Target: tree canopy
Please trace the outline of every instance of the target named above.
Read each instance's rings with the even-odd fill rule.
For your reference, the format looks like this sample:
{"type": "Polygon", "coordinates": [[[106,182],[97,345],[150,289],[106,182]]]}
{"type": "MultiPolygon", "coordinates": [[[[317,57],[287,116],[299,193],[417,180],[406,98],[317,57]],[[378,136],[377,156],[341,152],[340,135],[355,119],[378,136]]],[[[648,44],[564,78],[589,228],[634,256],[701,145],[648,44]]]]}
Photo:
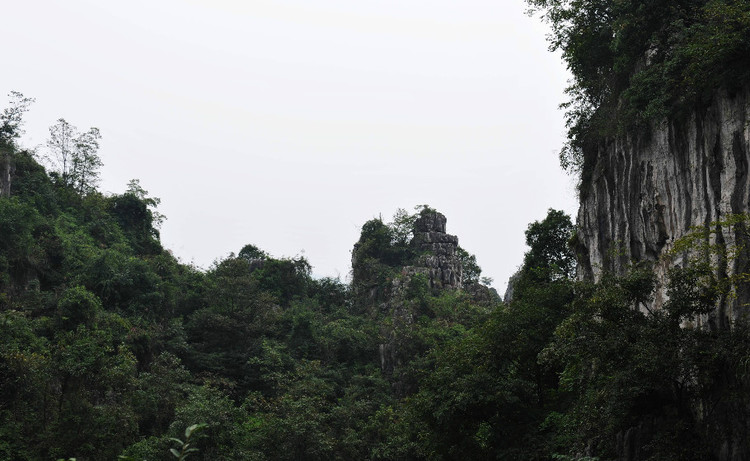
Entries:
{"type": "MultiPolygon", "coordinates": [[[[8,191],[0,196],[0,459],[165,460],[173,457],[212,460],[447,460],[451,459],[574,460],[608,459],[671,460],[741,459],[750,456],[748,431],[750,330],[744,317],[725,328],[710,321],[716,302],[747,286],[748,273],[718,278],[712,262],[726,263],[727,248],[717,248],[709,237],[725,227],[739,236],[738,255],[747,244],[747,216],[736,216],[688,235],[674,246],[702,256],[697,262],[687,259],[670,273],[664,309],[648,310],[656,283],[650,267],[635,264],[625,275],[604,274],[598,283],[577,280],[571,242],[575,229],[566,213],[550,209],[544,219],[530,224],[525,234],[528,250],[512,283],[513,294],[504,304],[484,286],[476,256],[458,247],[454,237],[425,229],[446,219],[425,205],[410,213],[399,209],[390,223],[377,218],[364,223],[353,251],[353,281],[313,277],[310,263],[304,257],[278,258],[250,243],[204,270],[180,262],[160,244],[158,200],[133,179],[121,194],[103,194],[92,180],[86,187],[42,166],[34,154],[17,145],[22,113],[30,101],[20,97],[2,117],[4,160],[13,163],[8,191]],[[464,275],[463,284],[437,285],[415,263],[455,256],[464,275]],[[425,241],[435,238],[451,250],[441,254],[425,241]]],[[[73,153],[87,149],[69,132],[56,138],[73,153]]],[[[73,162],[66,176],[77,179],[73,162]]],[[[553,10],[568,3],[544,3],[553,10]]]]}
{"type": "Polygon", "coordinates": [[[669,118],[676,118],[707,103],[721,87],[733,92],[746,82],[750,74],[750,4],[747,0],[700,0],[654,1],[632,0],[526,0],[531,12],[538,13],[551,27],[549,41],[551,50],[560,50],[574,78],[567,91],[569,100],[562,105],[567,111],[568,141],[560,154],[563,168],[586,173],[594,160],[596,148],[607,138],[617,134],[646,128],[652,123],[660,123],[669,118]]]}

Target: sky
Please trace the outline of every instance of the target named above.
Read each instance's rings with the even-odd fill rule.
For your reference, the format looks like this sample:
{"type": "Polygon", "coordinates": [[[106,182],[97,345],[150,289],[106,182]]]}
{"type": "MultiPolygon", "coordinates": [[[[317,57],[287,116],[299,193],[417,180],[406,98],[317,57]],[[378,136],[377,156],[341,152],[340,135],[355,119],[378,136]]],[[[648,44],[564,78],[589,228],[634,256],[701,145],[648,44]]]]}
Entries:
{"type": "Polygon", "coordinates": [[[352,248],[366,220],[381,217],[387,222],[398,209],[427,204],[446,215],[448,232],[458,236],[461,247],[476,255],[483,272],[500,292],[524,258],[524,229],[554,207],[576,216],[575,180],[560,169],[557,156],[564,140],[563,94],[569,75],[559,55],[548,51],[546,26],[537,18],[527,16],[523,0],[65,0],[23,0],[3,6],[3,68],[0,72],[0,101],[4,106],[12,90],[37,99],[26,116],[24,146],[44,153],[49,126],[62,117],[82,131],[95,126],[101,130],[101,191],[121,194],[135,177],[150,195],[162,199],[158,210],[167,217],[161,228],[162,244],[181,260],[204,269],[250,242],[276,257],[306,256],[315,276],[349,277],[352,248]]]}

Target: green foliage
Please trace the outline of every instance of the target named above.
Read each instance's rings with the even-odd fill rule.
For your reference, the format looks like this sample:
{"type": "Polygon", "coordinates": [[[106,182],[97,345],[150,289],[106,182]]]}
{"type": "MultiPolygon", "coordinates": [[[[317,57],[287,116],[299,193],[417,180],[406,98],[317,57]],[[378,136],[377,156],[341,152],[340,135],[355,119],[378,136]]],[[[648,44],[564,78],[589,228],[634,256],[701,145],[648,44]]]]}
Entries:
{"type": "Polygon", "coordinates": [[[198,449],[190,447],[192,436],[207,427],[207,424],[195,424],[185,428],[185,441],[175,438],[170,439],[179,445],[179,450],[174,448],[170,449],[171,454],[180,461],[184,460],[189,454],[197,452],[198,449]]]}
{"type": "Polygon", "coordinates": [[[134,383],[132,402],[134,412],[138,417],[139,433],[148,436],[157,436],[164,433],[169,427],[175,416],[175,408],[182,403],[184,395],[189,391],[189,382],[191,375],[182,365],[179,359],[169,352],[163,352],[151,362],[149,370],[140,372],[134,383]]]}
{"type": "Polygon", "coordinates": [[[15,91],[11,91],[9,95],[9,106],[5,108],[0,116],[0,149],[6,146],[13,147],[16,141],[23,133],[22,129],[24,113],[28,111],[29,106],[35,101],[33,98],[25,97],[22,93],[15,91]]]}
{"type": "Polygon", "coordinates": [[[362,228],[360,239],[356,247],[354,258],[359,261],[377,261],[386,266],[392,267],[400,265],[404,262],[406,249],[401,246],[395,246],[394,243],[397,238],[404,238],[406,235],[394,235],[393,230],[379,219],[374,219],[365,223],[362,228]]]}
{"type": "Polygon", "coordinates": [[[573,232],[573,226],[569,217],[564,212],[550,209],[544,220],[535,222],[529,225],[526,234],[526,243],[530,249],[524,256],[523,274],[534,282],[546,282],[564,279],[572,279],[575,275],[575,256],[568,245],[573,232]]]}
{"type": "Polygon", "coordinates": [[[96,190],[99,178],[99,170],[103,164],[97,152],[99,148],[99,142],[101,135],[97,128],[90,128],[88,132],[80,133],[75,126],[70,125],[65,119],[61,118],[49,129],[50,137],[46,144],[52,153],[52,160],[55,168],[64,186],[70,187],[80,195],[88,194],[96,190]]]}
{"type": "Polygon", "coordinates": [[[79,325],[92,326],[96,319],[97,314],[102,310],[102,305],[100,300],[92,293],[88,291],[82,286],[76,286],[65,291],[58,303],[57,316],[61,327],[68,330],[74,329],[79,325]]]}
{"type": "Polygon", "coordinates": [[[681,115],[709,101],[721,87],[734,92],[750,73],[750,2],[743,0],[704,0],[654,1],[630,0],[615,2],[600,0],[527,0],[532,12],[540,12],[553,29],[549,37],[551,50],[560,50],[574,78],[568,90],[570,100],[563,105],[567,110],[568,142],[562,152],[561,161],[566,169],[583,170],[584,181],[592,168],[596,148],[609,136],[627,131],[641,130],[650,123],[681,115]]]}
{"type": "Polygon", "coordinates": [[[527,242],[531,246],[514,293],[514,300],[509,306],[496,306],[489,314],[460,293],[445,293],[429,300],[422,311],[426,314],[413,326],[407,342],[416,348],[411,364],[416,373],[418,391],[390,410],[387,422],[394,427],[380,430],[399,441],[397,447],[381,441],[373,453],[385,459],[392,457],[424,459],[548,459],[550,452],[557,446],[553,434],[542,426],[548,414],[565,402],[557,381],[558,365],[540,363],[537,358],[551,340],[557,326],[569,313],[567,305],[572,300],[571,261],[567,244],[572,227],[568,216],[551,210],[547,220],[530,225],[527,242]]]}
{"type": "MultiPolygon", "coordinates": [[[[746,439],[747,410],[750,406],[750,327],[742,316],[732,321],[732,329],[721,329],[713,306],[747,290],[747,216],[734,216],[695,231],[675,244],[675,256],[683,263],[671,272],[664,308],[651,312],[646,308],[657,286],[648,267],[635,267],[622,277],[604,276],[598,284],[574,282],[570,218],[554,209],[525,232],[529,246],[508,304],[474,299],[471,291],[431,289],[427,275],[401,270],[420,258],[412,241],[415,219],[431,210],[424,206],[412,215],[400,209],[390,224],[377,219],[366,223],[353,254],[355,282],[350,286],[336,279],[312,279],[310,264],[303,258],[274,258],[251,244],[205,271],[181,264],[160,247],[157,202],[134,180],[123,195],[107,196],[92,190],[82,195],[43,170],[31,155],[3,145],[15,163],[12,195],[0,197],[0,440],[0,458],[25,460],[66,458],[159,460],[180,459],[379,459],[511,459],[515,460],[612,459],[620,455],[625,438],[643,460],[709,459],[723,447],[746,439]],[[739,243],[734,247],[721,246],[719,237],[731,233],[739,243]]],[[[740,2],[714,5],[717,25],[743,16],[740,2]]],[[[459,250],[467,283],[476,283],[480,273],[475,256],[459,250]]],[[[639,30],[624,28],[618,39],[637,44],[639,30]]],[[[603,3],[602,8],[626,9],[626,4],[603,3]]],[[[598,17],[569,17],[571,21],[598,21],[598,17]]],[[[584,61],[581,69],[595,69],[595,62],[584,61]]]]}
{"type": "MultiPolygon", "coordinates": [[[[410,214],[404,209],[399,208],[394,214],[392,222],[388,226],[392,237],[391,240],[393,245],[403,247],[407,246],[413,236],[414,224],[419,215],[420,214],[410,214]]],[[[424,209],[429,209],[425,204],[424,209]]]]}
{"type": "Polygon", "coordinates": [[[266,253],[254,245],[248,244],[243,247],[239,252],[238,257],[249,261],[256,260],[262,260],[267,258],[268,256],[266,253]]]}
{"type": "Polygon", "coordinates": [[[264,262],[261,267],[253,272],[253,279],[257,281],[259,289],[267,292],[276,297],[281,305],[288,306],[293,299],[305,296],[310,282],[310,278],[311,266],[304,257],[290,259],[269,259],[264,262]]]}
{"type": "Polygon", "coordinates": [[[154,214],[149,208],[149,204],[133,193],[126,193],[122,195],[117,195],[110,198],[110,212],[118,222],[122,230],[127,237],[131,246],[138,254],[147,255],[151,255],[158,254],[161,250],[161,246],[158,241],[159,233],[154,227],[154,214]]]}
{"type": "Polygon", "coordinates": [[[571,297],[570,288],[564,289],[559,282],[542,295],[525,294],[523,302],[517,301],[503,309],[496,309],[487,320],[475,328],[455,335],[446,342],[437,342],[431,354],[432,369],[420,379],[418,393],[406,401],[405,416],[410,419],[417,454],[428,459],[489,459],[493,458],[524,459],[544,459],[547,442],[545,432],[538,430],[548,410],[559,403],[555,367],[537,364],[537,357],[551,338],[555,328],[566,314],[565,305],[571,297]]]}
{"type": "Polygon", "coordinates": [[[192,389],[185,402],[176,408],[175,417],[168,432],[172,441],[177,440],[184,427],[192,427],[188,421],[205,421],[200,427],[203,437],[196,441],[192,441],[193,447],[200,450],[200,454],[204,459],[223,460],[242,459],[236,448],[239,442],[237,428],[240,427],[245,416],[244,412],[239,408],[222,392],[209,386],[203,386],[192,389]]]}
{"type": "Polygon", "coordinates": [[[206,428],[207,424],[202,423],[189,426],[184,431],[185,440],[184,441],[175,437],[172,437],[166,440],[151,438],[138,443],[128,449],[128,454],[118,456],[118,460],[123,461],[136,461],[161,458],[162,450],[158,451],[153,448],[162,444],[167,441],[178,444],[178,448],[170,448],[169,453],[172,457],[181,460],[186,459],[190,454],[199,452],[199,449],[190,446],[194,443],[195,436],[206,428]]]}
{"type": "Polygon", "coordinates": [[[322,325],[319,338],[321,350],[321,357],[327,362],[335,362],[344,364],[365,363],[372,362],[376,355],[378,331],[375,324],[360,317],[352,316],[344,316],[322,325]]]}
{"type": "Polygon", "coordinates": [[[161,201],[161,199],[157,197],[152,197],[148,195],[148,191],[143,188],[140,184],[140,179],[133,179],[128,182],[126,193],[135,196],[147,206],[151,214],[153,226],[158,229],[165,219],[167,218],[156,210],[161,201]]]}
{"type": "Polygon", "coordinates": [[[158,276],[153,272],[146,261],[140,258],[128,255],[116,249],[109,249],[97,252],[96,256],[92,256],[87,263],[86,267],[82,268],[81,279],[92,291],[98,294],[105,304],[111,309],[117,309],[122,312],[140,313],[144,315],[150,314],[150,310],[157,309],[161,304],[162,293],[158,291],[159,285],[158,276]]]}
{"type": "Polygon", "coordinates": [[[15,172],[11,182],[11,196],[17,197],[23,202],[33,206],[42,216],[49,216],[58,210],[60,199],[50,178],[47,174],[43,166],[38,163],[30,152],[23,150],[10,150],[9,153],[15,172]]]}
{"type": "Polygon", "coordinates": [[[405,209],[398,209],[394,215],[392,222],[386,224],[379,218],[368,221],[363,225],[359,241],[355,245],[353,257],[353,272],[354,278],[364,280],[373,279],[371,271],[385,273],[390,268],[400,267],[410,264],[417,255],[414,249],[410,245],[414,232],[414,226],[417,219],[424,213],[436,211],[426,205],[416,206],[417,213],[410,214],[405,209]],[[376,269],[379,264],[380,268],[376,269]]]}
{"type": "MultiPolygon", "coordinates": [[[[681,283],[681,289],[676,291],[689,304],[702,303],[709,306],[712,300],[718,305],[728,299],[740,304],[748,297],[748,282],[750,278],[748,270],[748,242],[750,242],[750,216],[746,214],[734,214],[702,226],[693,227],[690,232],[675,241],[669,256],[674,260],[682,260],[683,271],[673,271],[672,278],[676,283],[681,283]],[[724,235],[733,235],[732,244],[725,241],[724,235]],[[693,298],[689,303],[688,298],[693,298]]],[[[719,315],[712,315],[709,321],[713,327],[727,328],[730,320],[719,315]]],[[[707,308],[705,312],[697,312],[701,314],[706,314],[713,309],[707,308]]]]}
{"type": "Polygon", "coordinates": [[[4,236],[0,242],[0,256],[5,267],[0,282],[0,289],[8,290],[13,286],[24,285],[28,280],[28,273],[42,257],[42,252],[34,238],[39,232],[42,219],[33,207],[21,201],[15,197],[6,198],[0,196],[0,234],[4,236]]]}
{"type": "Polygon", "coordinates": [[[299,362],[291,374],[287,377],[283,393],[277,398],[270,400],[259,406],[252,405],[251,409],[255,411],[255,422],[251,434],[251,447],[262,447],[264,455],[271,459],[288,460],[300,459],[321,460],[331,459],[335,442],[329,430],[330,410],[334,403],[332,382],[325,376],[326,370],[322,368],[320,362],[303,360],[299,362]]]}
{"type": "Polygon", "coordinates": [[[706,328],[687,327],[715,308],[718,295],[717,286],[704,267],[686,267],[672,270],[668,290],[668,300],[662,309],[648,312],[644,307],[654,287],[653,276],[646,268],[637,268],[625,277],[607,277],[598,284],[582,284],[577,287],[578,294],[572,308],[574,313],[557,328],[554,340],[544,353],[545,359],[564,365],[560,383],[575,396],[572,407],[557,424],[572,452],[581,452],[585,446],[604,458],[616,455],[615,439],[627,431],[640,431],[638,450],[642,459],[667,460],[709,459],[726,437],[736,437],[729,416],[747,401],[747,382],[740,373],[742,360],[736,353],[735,345],[747,342],[747,327],[742,320],[731,330],[712,331],[706,328]],[[703,411],[707,406],[714,409],[708,412],[703,411]]]}
{"type": "Polygon", "coordinates": [[[469,253],[461,247],[458,247],[456,252],[458,258],[461,263],[462,268],[463,282],[464,286],[467,286],[471,284],[480,282],[481,270],[480,266],[477,264],[475,255],[469,253]]]}
{"type": "MultiPolygon", "coordinates": [[[[429,213],[437,212],[425,204],[415,207],[416,212],[411,214],[403,209],[398,209],[390,223],[385,224],[381,218],[370,220],[363,225],[360,237],[352,252],[352,288],[354,305],[361,309],[385,301],[390,295],[391,283],[400,276],[402,267],[416,264],[422,252],[413,239],[417,220],[429,213]]],[[[464,287],[468,287],[478,282],[491,283],[491,279],[480,279],[481,271],[475,256],[458,246],[457,256],[462,266],[464,287]]]]}

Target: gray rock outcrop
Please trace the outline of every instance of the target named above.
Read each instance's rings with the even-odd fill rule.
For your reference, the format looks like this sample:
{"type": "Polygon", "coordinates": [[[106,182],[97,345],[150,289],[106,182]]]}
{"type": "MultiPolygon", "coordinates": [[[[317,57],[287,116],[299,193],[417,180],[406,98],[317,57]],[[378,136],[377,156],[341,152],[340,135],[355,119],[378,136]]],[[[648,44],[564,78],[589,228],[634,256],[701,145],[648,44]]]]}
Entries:
{"type": "Polygon", "coordinates": [[[423,273],[428,277],[431,288],[446,288],[457,289],[462,286],[462,267],[456,253],[458,246],[458,237],[446,233],[446,217],[440,213],[435,211],[421,214],[414,224],[414,234],[411,244],[419,255],[414,265],[404,267],[404,273],[423,273]]]}
{"type": "MultiPolygon", "coordinates": [[[[667,257],[676,240],[690,232],[692,226],[707,226],[730,215],[750,212],[750,90],[734,94],[719,92],[711,104],[681,121],[674,121],[653,127],[649,136],[637,135],[617,139],[599,151],[589,184],[581,190],[581,204],[578,216],[579,276],[596,280],[606,271],[622,274],[632,262],[653,261],[658,279],[664,283],[669,268],[682,263],[685,256],[667,257]]],[[[726,326],[747,308],[741,306],[750,300],[750,292],[741,292],[737,298],[723,301],[711,320],[718,327],[726,326]]],[[[733,246],[738,242],[737,230],[717,229],[712,243],[733,246]]],[[[747,257],[740,257],[717,269],[729,275],[743,269],[747,257]]],[[[654,300],[657,308],[665,301],[666,295],[663,287],[654,300]]]]}
{"type": "Polygon", "coordinates": [[[503,297],[503,303],[509,304],[513,299],[515,290],[515,286],[519,279],[520,279],[521,275],[520,269],[510,276],[508,281],[506,290],[503,297]]]}
{"type": "Polygon", "coordinates": [[[371,274],[372,270],[383,270],[382,264],[358,258],[362,242],[355,245],[353,252],[353,285],[359,288],[359,299],[370,315],[387,319],[381,326],[382,341],[379,345],[379,358],[381,369],[391,382],[395,393],[401,397],[413,391],[415,384],[401,371],[404,364],[410,360],[415,353],[412,335],[413,324],[421,313],[420,302],[414,292],[426,290],[433,292],[462,288],[462,266],[457,254],[458,237],[446,233],[446,217],[437,211],[426,209],[420,213],[413,226],[413,236],[408,245],[411,254],[410,265],[391,267],[387,271],[393,270],[383,285],[379,285],[380,278],[371,274]]]}
{"type": "Polygon", "coordinates": [[[11,192],[11,179],[13,172],[13,166],[10,154],[0,152],[0,197],[9,197],[11,192]]]}
{"type": "MultiPolygon", "coordinates": [[[[676,240],[693,232],[694,225],[711,231],[703,242],[721,248],[736,250],[730,257],[709,256],[718,277],[728,277],[749,272],[750,250],[747,245],[747,222],[736,227],[718,223],[734,215],[750,213],[750,86],[743,90],[733,94],[723,91],[717,93],[710,104],[680,119],[653,126],[650,133],[618,138],[599,149],[590,179],[581,191],[577,236],[579,277],[597,281],[605,272],[623,274],[633,262],[652,261],[660,287],[651,308],[659,308],[667,299],[665,286],[669,269],[686,263],[696,252],[673,253],[676,240]]],[[[715,459],[726,461],[746,459],[750,456],[745,408],[737,409],[729,403],[712,405],[713,419],[718,422],[716,433],[723,444],[715,459]]],[[[716,329],[729,328],[738,317],[750,313],[750,283],[741,283],[736,288],[736,296],[723,296],[713,312],[700,320],[703,324],[716,329]]],[[[653,434],[653,421],[644,420],[620,434],[618,441],[619,460],[640,461],[640,448],[646,445],[653,434]]]]}

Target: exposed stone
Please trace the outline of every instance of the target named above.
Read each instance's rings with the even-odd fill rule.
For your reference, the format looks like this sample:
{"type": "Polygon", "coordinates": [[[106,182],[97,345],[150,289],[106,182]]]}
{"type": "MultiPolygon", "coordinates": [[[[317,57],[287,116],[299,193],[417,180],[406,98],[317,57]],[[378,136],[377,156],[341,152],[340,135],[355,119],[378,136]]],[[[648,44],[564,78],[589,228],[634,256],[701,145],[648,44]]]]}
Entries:
{"type": "Polygon", "coordinates": [[[464,285],[463,289],[471,298],[473,302],[477,303],[484,306],[490,306],[498,303],[501,299],[496,289],[487,286],[480,283],[474,283],[464,285]]]}
{"type": "MultiPolygon", "coordinates": [[[[596,280],[606,271],[622,274],[633,261],[654,261],[656,276],[662,283],[654,303],[657,308],[667,299],[664,287],[668,269],[684,260],[666,257],[676,240],[689,232],[692,226],[707,226],[732,214],[749,213],[750,206],[750,92],[746,90],[737,94],[719,93],[710,105],[680,122],[673,121],[654,127],[649,136],[639,135],[616,139],[599,152],[589,185],[583,191],[578,217],[578,241],[582,250],[579,256],[579,276],[596,280]]],[[[737,298],[723,301],[710,321],[718,327],[724,327],[748,308],[743,307],[750,299],[749,290],[741,290],[737,298]]],[[[713,243],[732,245],[737,244],[737,235],[728,229],[718,229],[713,243]]],[[[744,257],[718,269],[728,274],[736,273],[746,262],[744,257]]]]}
{"type": "Polygon", "coordinates": [[[462,284],[462,267],[460,261],[456,255],[458,244],[458,237],[445,233],[447,218],[437,211],[426,211],[421,214],[414,223],[414,234],[411,243],[419,255],[414,265],[405,267],[402,272],[405,276],[409,273],[423,273],[428,277],[431,288],[444,288],[459,289],[462,284]]]}
{"type": "MultiPolygon", "coordinates": [[[[400,396],[406,395],[414,390],[415,383],[409,382],[400,372],[402,364],[410,358],[413,352],[410,336],[416,318],[419,314],[419,306],[409,297],[409,291],[413,282],[420,282],[416,277],[422,276],[432,292],[447,289],[460,289],[462,285],[462,267],[457,255],[458,237],[445,233],[446,221],[445,216],[435,211],[422,211],[414,224],[414,234],[410,244],[417,256],[411,265],[401,267],[397,275],[384,287],[377,286],[371,287],[369,293],[363,293],[373,305],[370,309],[372,315],[386,315],[390,321],[382,323],[381,332],[383,341],[379,346],[380,363],[383,374],[390,379],[394,392],[400,396]]],[[[353,265],[361,264],[356,257],[358,246],[353,251],[353,265]]],[[[353,271],[354,276],[359,272],[353,271]]]]}
{"type": "Polygon", "coordinates": [[[512,275],[509,279],[507,285],[506,290],[503,297],[503,302],[507,304],[511,302],[513,299],[516,284],[520,278],[521,274],[520,270],[512,275]]]}
{"type": "MultiPolygon", "coordinates": [[[[579,250],[579,277],[598,280],[605,271],[622,275],[633,262],[652,261],[660,286],[652,307],[660,308],[667,299],[665,285],[669,268],[685,264],[688,254],[670,255],[676,240],[691,232],[691,227],[700,226],[714,231],[707,243],[727,248],[737,248],[743,237],[743,229],[717,225],[717,221],[750,211],[750,88],[737,93],[718,92],[711,104],[680,121],[675,120],[653,127],[649,135],[642,134],[616,139],[599,151],[589,184],[583,189],[578,217],[577,246],[579,250]]],[[[711,410],[720,423],[715,429],[723,444],[715,459],[731,461],[750,458],[745,409],[715,404],[711,410]]],[[[713,328],[729,328],[734,320],[747,313],[750,300],[750,284],[742,284],[734,297],[725,297],[719,301],[715,311],[701,321],[713,328]]],[[[640,452],[652,435],[652,421],[645,420],[620,434],[617,442],[621,461],[638,461],[642,456],[640,452]]],[[[713,261],[718,276],[730,276],[747,271],[749,259],[747,247],[725,262],[715,257],[713,261]]]]}
{"type": "Polygon", "coordinates": [[[424,210],[414,223],[415,235],[418,234],[429,233],[434,232],[438,234],[446,234],[446,228],[447,218],[442,214],[436,211],[424,210]]]}
{"type": "Polygon", "coordinates": [[[0,197],[9,197],[11,193],[11,179],[13,172],[13,165],[11,159],[11,155],[6,153],[0,153],[0,197]]]}

